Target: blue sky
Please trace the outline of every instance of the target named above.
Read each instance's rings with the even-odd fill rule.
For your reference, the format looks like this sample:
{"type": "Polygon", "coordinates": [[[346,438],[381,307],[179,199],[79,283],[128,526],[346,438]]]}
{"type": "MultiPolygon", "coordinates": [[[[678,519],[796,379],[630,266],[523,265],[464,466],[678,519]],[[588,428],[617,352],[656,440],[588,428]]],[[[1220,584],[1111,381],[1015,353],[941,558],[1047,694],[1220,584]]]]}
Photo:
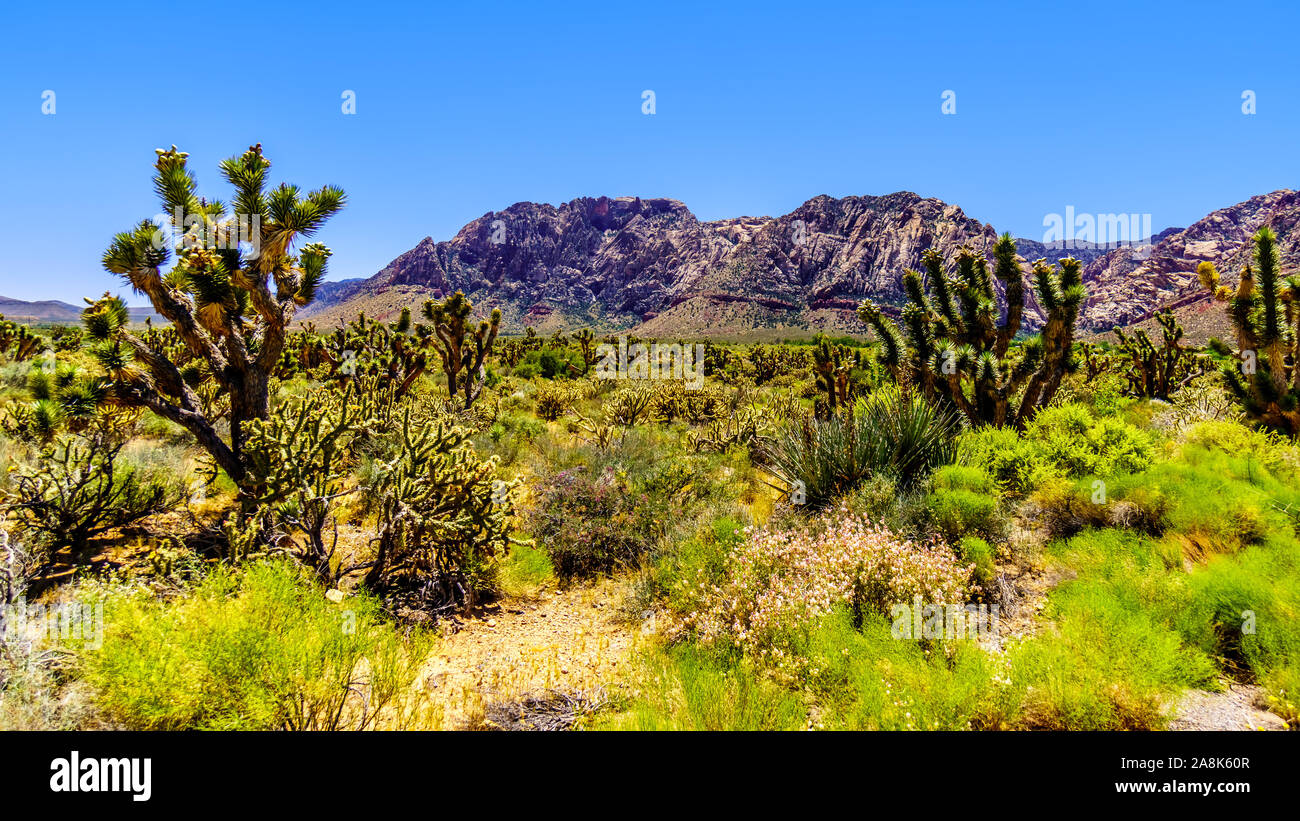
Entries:
{"type": "Polygon", "coordinates": [[[556,203],[586,195],[668,196],[682,200],[702,219],[788,212],[809,198],[910,190],[958,204],[970,215],[1018,235],[1042,238],[1044,215],[1066,211],[1151,214],[1154,228],[1187,224],[1212,210],[1273,189],[1300,187],[1300,61],[1294,49],[1300,15],[1293,4],[1095,3],[1084,4],[860,3],[462,3],[373,3],[254,4],[6,3],[0,18],[0,295],[74,301],[122,286],[98,262],[112,234],[158,212],[149,181],[154,148],[174,144],[189,152],[205,194],[226,198],[215,164],[259,141],[274,164],[271,177],[312,188],[328,182],[345,187],[351,203],[318,237],[334,249],[330,278],[369,276],[426,235],[445,240],[473,218],[524,199],[556,203]],[[1257,114],[1242,114],[1242,91],[1255,91],[1257,114]],[[341,113],[343,90],[356,93],[356,115],[341,113]],[[956,114],[941,113],[943,91],[956,91],[956,114]],[[642,91],[655,91],[656,113],[642,114],[642,91]],[[42,114],[42,91],[55,91],[55,114],[42,114]]]}

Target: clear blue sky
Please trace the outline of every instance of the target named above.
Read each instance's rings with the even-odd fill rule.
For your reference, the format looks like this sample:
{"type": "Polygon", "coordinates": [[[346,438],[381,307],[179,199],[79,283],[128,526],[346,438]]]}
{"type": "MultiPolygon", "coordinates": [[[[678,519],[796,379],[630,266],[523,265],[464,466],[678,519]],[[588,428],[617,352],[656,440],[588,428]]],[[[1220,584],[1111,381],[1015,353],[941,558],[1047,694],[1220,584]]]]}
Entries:
{"type": "Polygon", "coordinates": [[[1155,229],[1186,223],[1255,194],[1300,184],[1300,63],[1296,4],[1101,3],[1076,4],[876,3],[464,3],[455,5],[317,2],[296,11],[279,4],[5,3],[0,22],[0,295],[75,300],[121,286],[98,262],[112,234],[158,212],[149,181],[154,148],[174,143],[189,152],[205,194],[227,197],[215,163],[260,141],[273,164],[272,177],[312,188],[329,181],[347,189],[351,204],[319,237],[334,249],[330,278],[368,276],[427,235],[446,240],[469,220],[523,199],[556,203],[584,195],[668,196],[682,200],[702,219],[788,212],[813,195],[883,194],[904,189],[958,204],[969,214],[1020,236],[1042,237],[1044,215],[1063,211],[1149,213],[1155,229]],[[349,88],[357,94],[357,114],[342,115],[340,95],[349,88]],[[957,92],[957,114],[941,114],[941,93],[957,92]],[[1241,93],[1257,93],[1257,114],[1243,116],[1241,93]],[[56,91],[56,114],[42,115],[42,91],[56,91]],[[656,114],[640,112],[645,89],[656,92],[656,114]]]}

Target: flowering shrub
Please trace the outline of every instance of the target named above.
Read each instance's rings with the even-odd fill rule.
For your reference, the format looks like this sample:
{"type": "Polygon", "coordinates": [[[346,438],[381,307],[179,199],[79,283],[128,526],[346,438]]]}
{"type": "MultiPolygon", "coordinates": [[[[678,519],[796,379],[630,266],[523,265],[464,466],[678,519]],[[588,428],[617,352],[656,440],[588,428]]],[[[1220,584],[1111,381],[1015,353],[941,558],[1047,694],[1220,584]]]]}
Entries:
{"type": "Polygon", "coordinates": [[[789,632],[831,612],[838,605],[848,605],[859,618],[865,610],[887,615],[891,606],[919,595],[925,603],[960,604],[966,600],[967,584],[972,568],[961,564],[950,550],[939,544],[923,544],[905,540],[844,509],[827,516],[815,525],[782,532],[747,531],[747,538],[731,554],[720,582],[700,582],[697,587],[701,607],[686,621],[706,641],[727,640],[781,668],[796,661],[789,656],[789,632]]]}

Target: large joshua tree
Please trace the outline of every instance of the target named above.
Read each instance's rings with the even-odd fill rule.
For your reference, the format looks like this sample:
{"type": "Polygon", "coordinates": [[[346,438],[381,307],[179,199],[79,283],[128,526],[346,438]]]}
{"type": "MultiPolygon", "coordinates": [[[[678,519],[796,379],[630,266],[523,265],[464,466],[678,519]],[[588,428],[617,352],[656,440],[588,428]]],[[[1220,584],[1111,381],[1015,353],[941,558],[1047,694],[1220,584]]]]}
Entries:
{"type": "Polygon", "coordinates": [[[90,335],[99,342],[93,350],[109,375],[109,401],[148,408],[185,428],[233,480],[243,482],[248,467],[244,452],[249,422],[268,415],[270,377],[281,357],[296,310],[310,303],[325,274],[330,250],[317,242],[292,249],[299,237],[310,237],[346,203],[343,190],[329,185],[305,194],[289,183],[267,189],[267,172],[271,165],[258,145],[220,164],[221,175],[235,188],[230,213],[222,202],[200,198],[185,152],[158,149],[153,182],[169,224],[161,227],[147,220],[116,236],[102,258],[105,269],[121,276],[166,319],[183,346],[183,362],[128,329],[126,308],[120,299],[106,295],[88,307],[82,316],[90,335]],[[200,387],[214,382],[221,402],[203,401],[200,387]],[[224,438],[217,425],[220,416],[228,418],[229,432],[224,438]],[[165,271],[174,247],[178,248],[175,266],[165,271]]]}
{"type": "Polygon", "coordinates": [[[1079,260],[1061,259],[1058,268],[1039,259],[1032,267],[1034,293],[1048,317],[1039,334],[1013,349],[1012,342],[1021,328],[1026,287],[1011,235],[1004,234],[994,248],[994,269],[991,277],[985,257],[966,247],[958,253],[956,274],[945,272],[941,254],[932,248],[922,256],[926,274],[909,269],[902,281],[909,301],[901,311],[902,329],[868,299],[859,306],[858,316],[875,331],[880,342],[879,361],[900,383],[918,387],[929,401],[958,408],[972,425],[1013,425],[1023,427],[1055,394],[1064,375],[1074,366],[1072,351],[1075,322],[1085,296],[1079,260]],[[1000,324],[993,275],[1005,286],[1006,312],[1000,324]]]}
{"type": "MultiPolygon", "coordinates": [[[[1228,317],[1236,332],[1236,363],[1223,368],[1224,382],[1250,418],[1270,429],[1293,435],[1300,434],[1300,274],[1283,278],[1274,233],[1266,225],[1254,237],[1254,264],[1247,263],[1243,269],[1235,292],[1220,283],[1220,275],[1211,262],[1202,262],[1198,267],[1198,275],[1202,285],[1213,293],[1217,300],[1228,303],[1228,317]]],[[[1225,353],[1229,346],[1218,340],[1211,340],[1211,347],[1225,353]]]]}

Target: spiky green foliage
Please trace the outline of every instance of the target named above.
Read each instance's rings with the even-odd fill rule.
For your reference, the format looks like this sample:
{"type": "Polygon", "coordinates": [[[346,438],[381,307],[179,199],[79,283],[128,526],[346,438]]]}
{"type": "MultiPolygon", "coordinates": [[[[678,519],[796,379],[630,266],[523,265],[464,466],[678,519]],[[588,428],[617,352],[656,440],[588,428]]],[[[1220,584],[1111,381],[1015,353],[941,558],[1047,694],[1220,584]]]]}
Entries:
{"type": "Polygon", "coordinates": [[[459,392],[463,397],[464,407],[469,408],[480,395],[486,380],[485,361],[498,334],[501,318],[500,309],[493,309],[489,319],[481,321],[476,329],[471,330],[467,323],[474,307],[461,291],[457,292],[441,302],[427,301],[423,307],[424,316],[431,322],[439,344],[436,349],[442,362],[450,397],[455,398],[459,392]]]}
{"type": "Polygon", "coordinates": [[[59,433],[69,431],[76,433],[83,431],[93,423],[123,415],[113,408],[109,382],[101,377],[68,363],[48,358],[36,362],[27,375],[27,386],[31,402],[10,404],[3,426],[6,431],[20,440],[47,444],[59,433]]]}
{"type": "Polygon", "coordinates": [[[1084,383],[1091,383],[1114,366],[1114,362],[1108,353],[1100,346],[1091,342],[1076,342],[1076,360],[1082,360],[1084,367],[1084,383]]]}
{"type": "Polygon", "coordinates": [[[377,509],[376,553],[365,580],[371,588],[385,593],[411,596],[418,607],[436,612],[470,607],[492,587],[499,558],[508,550],[508,518],[512,510],[509,496],[512,485],[496,479],[497,457],[482,459],[476,455],[467,430],[442,421],[420,425],[413,424],[409,411],[402,422],[396,455],[378,467],[375,480],[365,492],[377,509]]]}
{"type": "Polygon", "coordinates": [[[736,405],[724,415],[711,420],[701,429],[689,431],[685,440],[688,448],[695,453],[713,452],[723,453],[734,447],[738,448],[769,444],[768,436],[771,426],[771,420],[765,410],[754,405],[736,405]]]}
{"type": "Polygon", "coordinates": [[[804,418],[781,426],[763,454],[770,470],[789,490],[793,501],[821,508],[855,487],[867,478],[877,474],[893,479],[899,487],[908,488],[935,467],[953,459],[955,436],[960,428],[955,412],[932,405],[915,391],[909,392],[890,386],[858,400],[850,413],[839,413],[829,419],[804,418]]]}
{"type": "Polygon", "coordinates": [[[1114,329],[1122,354],[1129,362],[1129,369],[1125,375],[1129,383],[1129,392],[1132,396],[1154,398],[1168,401],[1171,395],[1205,372],[1205,360],[1199,348],[1183,343],[1184,330],[1172,311],[1166,308],[1154,315],[1162,330],[1163,345],[1157,349],[1144,329],[1137,329],[1131,337],[1120,328],[1114,329]]]}
{"type": "Polygon", "coordinates": [[[876,331],[879,342],[878,361],[902,385],[916,385],[929,401],[960,410],[971,425],[1024,425],[1053,398],[1064,375],[1075,366],[1072,353],[1075,322],[1086,294],[1082,282],[1080,261],[1070,258],[1060,260],[1059,268],[1039,260],[1033,264],[1033,290],[1047,318],[1038,336],[1013,349],[1012,341],[1020,330],[1024,312],[1025,284],[1011,235],[1003,235],[994,248],[994,270],[991,276],[985,257],[966,247],[959,252],[954,274],[944,271],[942,256],[935,248],[924,253],[925,275],[909,269],[902,280],[908,299],[897,324],[869,299],[859,306],[858,317],[876,331]],[[1004,285],[1006,313],[1000,322],[993,277],[1004,285]]]}
{"type": "Polygon", "coordinates": [[[574,334],[574,339],[578,344],[582,354],[584,365],[582,375],[586,375],[594,365],[596,361],[595,346],[595,334],[589,329],[582,329],[574,334]]]}
{"type": "MultiPolygon", "coordinates": [[[[1236,332],[1237,349],[1233,353],[1238,362],[1223,368],[1224,384],[1250,418],[1269,429],[1292,435],[1300,435],[1300,275],[1283,276],[1274,233],[1266,225],[1254,235],[1253,267],[1249,262],[1244,267],[1235,293],[1220,283],[1220,278],[1212,263],[1204,262],[1197,268],[1201,284],[1219,300],[1228,304],[1228,316],[1236,332]]],[[[1221,350],[1228,346],[1216,340],[1212,347],[1221,350]]]]}
{"type": "Polygon", "coordinates": [[[766,345],[753,345],[748,349],[747,360],[752,371],[755,384],[762,385],[781,374],[792,373],[802,370],[808,366],[807,352],[801,348],[793,348],[782,345],[778,346],[766,345]]]}
{"type": "Polygon", "coordinates": [[[380,375],[396,386],[396,398],[400,400],[408,394],[418,378],[427,370],[430,349],[434,347],[436,340],[434,329],[422,323],[413,323],[410,310],[404,308],[397,320],[391,323],[383,323],[361,314],[344,328],[336,329],[326,342],[332,373],[337,378],[347,381],[359,375],[380,375]]]}
{"type": "Polygon", "coordinates": [[[305,194],[291,184],[267,189],[267,173],[271,165],[258,144],[220,164],[221,174],[236,189],[230,214],[223,203],[200,198],[184,151],[158,149],[153,185],[170,224],[159,228],[147,220],[116,236],[103,257],[103,266],[141,292],[168,322],[182,350],[180,360],[128,329],[124,305],[109,296],[92,303],[84,314],[85,329],[96,342],[116,346],[112,355],[121,366],[112,378],[112,394],[118,402],[146,407],[188,430],[222,470],[238,483],[243,481],[247,467],[243,454],[250,420],[266,418],[269,408],[269,379],[278,366],[296,310],[310,303],[326,272],[329,248],[314,242],[292,252],[296,240],[314,235],[345,203],[343,190],[329,185],[305,194]],[[210,408],[192,384],[200,373],[227,398],[228,436],[219,432],[210,408]],[[163,272],[179,245],[174,268],[163,272]]]}
{"type": "Polygon", "coordinates": [[[645,383],[632,383],[621,388],[609,397],[603,407],[604,415],[609,422],[629,428],[649,419],[655,402],[656,392],[654,387],[645,383]]]}

